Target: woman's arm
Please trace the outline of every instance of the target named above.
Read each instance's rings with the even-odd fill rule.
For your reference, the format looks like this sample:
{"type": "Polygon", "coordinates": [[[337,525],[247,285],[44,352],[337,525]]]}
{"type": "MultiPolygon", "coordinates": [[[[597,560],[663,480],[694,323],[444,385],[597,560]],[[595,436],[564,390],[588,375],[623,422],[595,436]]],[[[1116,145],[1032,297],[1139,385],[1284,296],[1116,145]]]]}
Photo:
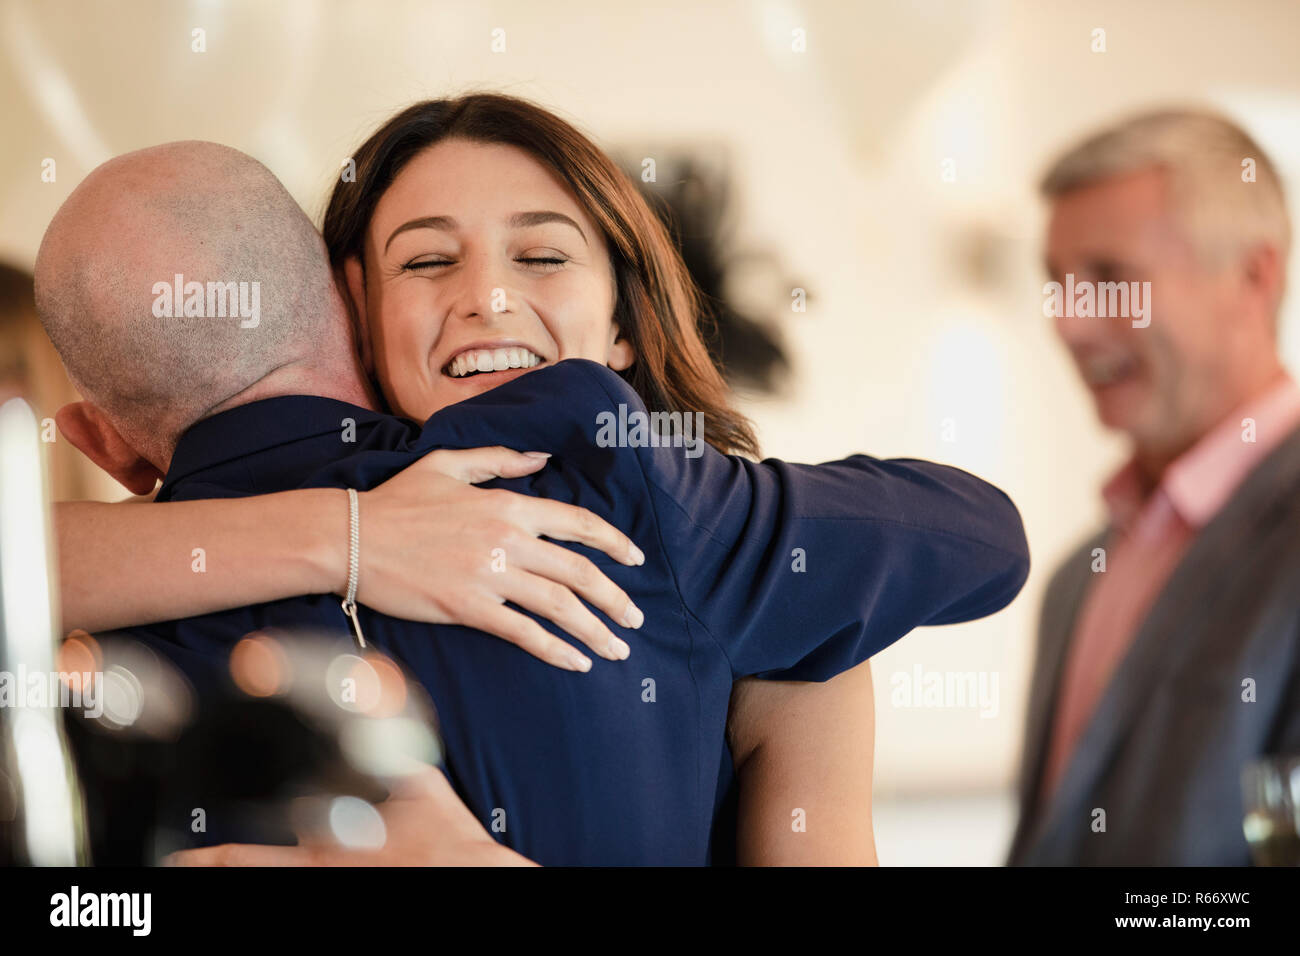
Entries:
{"type": "MultiPolygon", "coordinates": [[[[659,526],[657,543],[671,568],[684,605],[727,655],[734,679],[754,675],[780,680],[823,681],[871,657],[917,627],[955,623],[990,615],[1008,604],[1024,585],[1029,569],[1028,543],[1014,503],[996,487],[954,467],[910,459],[883,460],[861,455],[811,466],[769,459],[759,463],[721,454],[703,441],[697,423],[692,446],[667,441],[610,443],[609,451],[591,448],[589,430],[570,429],[548,450],[585,456],[605,455],[605,489],[610,498],[645,502],[659,526]],[[628,455],[636,455],[636,469],[623,464],[628,455]]],[[[587,360],[567,360],[509,383],[518,401],[562,391],[573,413],[599,423],[615,407],[620,421],[648,414],[641,399],[617,373],[587,360]]]]}
{"type": "Polygon", "coordinates": [[[870,662],[866,661],[822,683],[784,682],[747,678],[734,685],[727,729],[740,786],[736,861],[742,865],[877,865],[871,817],[871,799],[874,734],[874,706],[870,662]]]}
{"type": "MultiPolygon", "coordinates": [[[[579,597],[630,628],[641,624],[630,598],[586,558],[540,537],[583,543],[627,564],[641,564],[640,551],[620,532],[585,509],[497,489],[478,489],[472,483],[499,477],[517,477],[544,467],[546,461],[501,448],[434,451],[371,491],[360,493],[361,553],[358,600],[383,613],[412,620],[469,625],[507,640],[543,660],[566,669],[587,670],[591,663],[577,649],[543,629],[536,621],[504,606],[507,600],[554,622],[603,657],[626,658],[628,649],[579,601],[579,597]]],[[[343,489],[309,489],[248,498],[154,503],[61,503],[54,509],[65,629],[99,631],[197,615],[304,594],[344,592],[347,578],[348,502],[343,489]]]]}
{"type": "Polygon", "coordinates": [[[60,502],[54,507],[64,630],[100,631],[204,614],[296,595],[335,591],[346,578],[345,549],[337,542],[348,533],[347,493],[338,489],[309,489],[248,498],[158,503],[130,500],[115,504],[92,502],[60,502]]]}

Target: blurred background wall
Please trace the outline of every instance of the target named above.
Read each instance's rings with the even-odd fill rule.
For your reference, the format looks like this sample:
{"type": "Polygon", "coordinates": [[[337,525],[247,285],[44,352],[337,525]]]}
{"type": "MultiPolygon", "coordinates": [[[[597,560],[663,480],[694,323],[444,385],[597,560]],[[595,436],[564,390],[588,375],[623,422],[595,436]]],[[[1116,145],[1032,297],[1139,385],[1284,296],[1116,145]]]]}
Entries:
{"type": "MultiPolygon", "coordinates": [[[[112,155],[172,139],[209,139],[241,148],[265,162],[317,219],[329,185],[353,147],[388,115],[416,99],[488,87],[535,99],[573,120],[628,165],[686,157],[719,175],[730,192],[717,227],[728,301],[782,338],[790,367],[774,391],[743,393],[767,455],[818,462],[851,452],[936,458],[970,469],[1005,488],[1023,511],[1035,563],[1028,586],[1011,608],[981,623],[919,632],[877,657],[877,835],[882,864],[997,863],[1005,850],[1014,811],[1009,789],[1018,753],[1035,618],[1045,581],[1066,550],[1102,519],[1098,485],[1120,462],[1124,448],[1101,431],[1042,310],[1041,205],[1034,194],[1037,175],[1067,141],[1133,108],[1158,103],[1210,103],[1233,114],[1271,152],[1295,196],[1300,189],[1300,4],[1279,0],[1042,3],[1035,0],[753,0],[668,0],[636,5],[585,0],[449,2],[390,0],[122,0],[114,3],[2,0],[0,90],[5,142],[0,154],[0,259],[30,270],[46,224],[85,173],[112,155]],[[974,674],[989,694],[983,706],[903,707],[901,689],[930,674],[974,674]],[[806,291],[806,312],[792,309],[796,287],[806,291]],[[1097,28],[1104,31],[1105,52],[1093,52],[1097,28]]],[[[72,493],[120,498],[125,492],[103,477],[68,480],[72,493]]],[[[1300,345],[1286,320],[1283,346],[1293,369],[1300,345]]],[[[57,388],[36,396],[53,415],[57,388]]],[[[672,189],[671,173],[647,189],[672,189]]]]}

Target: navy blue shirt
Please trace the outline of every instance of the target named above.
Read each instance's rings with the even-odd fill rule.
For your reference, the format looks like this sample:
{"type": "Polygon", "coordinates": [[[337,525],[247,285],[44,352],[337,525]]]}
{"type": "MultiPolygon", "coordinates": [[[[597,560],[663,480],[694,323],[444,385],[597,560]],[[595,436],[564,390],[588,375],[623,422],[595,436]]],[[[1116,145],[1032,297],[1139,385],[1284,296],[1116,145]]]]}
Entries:
{"type": "MultiPolygon", "coordinates": [[[[696,458],[683,447],[605,447],[596,437],[609,417],[646,411],[643,402],[619,375],[597,363],[569,359],[437,412],[424,426],[329,399],[296,395],[254,402],[199,421],[182,436],[157,500],[238,497],[308,487],[372,488],[432,449],[497,445],[553,453],[545,467],[529,476],[486,484],[584,506],[627,533],[647,555],[643,567],[626,567],[583,545],[568,545],[594,562],[645,611],[645,626],[633,632],[594,612],[633,648],[628,661],[594,660],[587,674],[552,668],[497,637],[468,628],[414,623],[361,609],[368,641],[403,662],[427,689],[438,711],[448,778],[485,827],[504,812],[505,830],[495,838],[542,864],[705,864],[714,861],[714,829],[736,784],[724,732],[732,683],[745,675],[821,682],[859,663],[918,626],[952,623],[991,614],[1012,600],[1028,574],[1028,552],[1019,514],[1002,491],[960,470],[927,462],[860,456],[815,466],[722,455],[706,444],[696,458]]],[[[350,634],[337,597],[317,594],[133,630],[133,637],[220,659],[243,634],[264,627],[306,627],[350,634]]]]}

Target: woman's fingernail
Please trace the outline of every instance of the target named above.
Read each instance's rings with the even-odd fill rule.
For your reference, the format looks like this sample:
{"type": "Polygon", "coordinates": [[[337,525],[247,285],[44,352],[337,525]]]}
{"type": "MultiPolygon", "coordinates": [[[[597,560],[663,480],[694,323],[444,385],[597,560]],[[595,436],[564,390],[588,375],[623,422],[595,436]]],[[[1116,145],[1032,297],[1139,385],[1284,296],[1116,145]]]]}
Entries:
{"type": "Polygon", "coordinates": [[[630,648],[627,643],[614,636],[610,644],[609,649],[614,658],[618,660],[626,660],[630,655],[630,648]]]}
{"type": "Polygon", "coordinates": [[[552,456],[551,453],[548,453],[536,451],[528,451],[523,453],[525,456],[540,459],[547,459],[552,456]]]}
{"type": "Polygon", "coordinates": [[[591,660],[576,650],[572,650],[567,656],[573,669],[584,673],[590,671],[592,664],[591,660]]]}
{"type": "Polygon", "coordinates": [[[645,561],[645,554],[634,544],[632,543],[630,553],[630,563],[635,566],[643,565],[645,561]]]}
{"type": "Polygon", "coordinates": [[[622,620],[623,626],[634,629],[640,628],[644,621],[644,613],[634,604],[629,602],[622,620]]]}

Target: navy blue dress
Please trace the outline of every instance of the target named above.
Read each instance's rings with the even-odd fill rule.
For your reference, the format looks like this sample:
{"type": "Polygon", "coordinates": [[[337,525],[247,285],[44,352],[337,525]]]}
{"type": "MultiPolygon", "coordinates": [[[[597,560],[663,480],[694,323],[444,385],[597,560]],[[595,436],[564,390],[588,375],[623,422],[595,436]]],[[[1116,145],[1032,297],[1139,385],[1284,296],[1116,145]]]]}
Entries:
{"type": "MultiPolygon", "coordinates": [[[[495,838],[542,864],[703,864],[729,861],[735,781],[724,728],[733,681],[745,676],[821,682],[867,659],[917,626],[954,623],[994,613],[1016,596],[1028,573],[1028,551],[1018,511],[1002,491],[958,469],[915,460],[879,460],[860,455],[814,467],[771,460],[757,463],[706,448],[695,458],[682,447],[606,447],[596,437],[607,416],[645,411],[644,404],[618,374],[596,363],[569,359],[442,410],[421,426],[330,399],[305,396],[272,397],[197,422],[181,439],[157,500],[237,497],[308,487],[373,487],[432,449],[499,445],[554,454],[535,475],[486,484],[584,506],[627,533],[647,555],[644,566],[629,568],[581,545],[565,545],[589,557],[645,611],[645,626],[632,632],[596,613],[633,648],[626,662],[599,659],[586,674],[555,669],[500,639],[463,627],[413,623],[361,609],[366,639],[404,663],[428,690],[438,712],[448,778],[481,822],[506,824],[495,838]]],[[[178,656],[220,659],[242,635],[259,628],[299,626],[350,634],[336,596],[318,594],[137,629],[129,632],[178,656]]]]}

